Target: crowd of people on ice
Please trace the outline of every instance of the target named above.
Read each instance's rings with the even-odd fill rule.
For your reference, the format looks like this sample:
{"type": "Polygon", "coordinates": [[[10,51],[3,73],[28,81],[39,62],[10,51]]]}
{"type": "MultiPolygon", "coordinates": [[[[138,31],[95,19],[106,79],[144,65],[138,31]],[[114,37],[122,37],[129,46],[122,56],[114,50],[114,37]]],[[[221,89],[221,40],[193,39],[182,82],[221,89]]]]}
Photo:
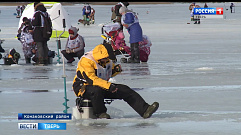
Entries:
{"type": "MultiPolygon", "coordinates": [[[[144,35],[136,12],[132,11],[127,8],[129,4],[128,2],[119,2],[111,8],[112,15],[111,16],[111,24],[107,24],[113,30],[113,27],[116,27],[115,31],[109,31],[111,33],[108,33],[105,31],[108,37],[111,38],[111,43],[108,43],[111,45],[115,55],[120,55],[127,54],[126,61],[121,61],[123,62],[134,63],[147,62],[150,54],[150,48],[152,44],[148,36],[144,35]],[[124,28],[128,31],[129,35],[129,41],[130,45],[129,47],[125,41],[124,28]]],[[[21,42],[24,55],[26,63],[31,63],[31,61],[35,61],[34,65],[46,65],[50,64],[49,59],[50,58],[55,56],[55,52],[50,50],[49,49],[47,43],[50,39],[52,33],[51,29],[52,25],[52,22],[46,8],[43,3],[35,2],[34,7],[35,12],[32,18],[23,17],[21,26],[19,27],[17,36],[19,41],[21,42]],[[51,34],[45,34],[49,32],[51,34]]],[[[68,31],[69,35],[65,48],[61,52],[67,60],[67,63],[71,63],[75,61],[74,57],[78,57],[79,60],[85,53],[84,49],[85,45],[84,37],[78,34],[78,28],[71,26],[68,31]]],[[[89,4],[85,4],[82,9],[83,21],[94,23],[94,19],[95,11],[89,4]]],[[[19,16],[21,15],[25,7],[24,4],[22,7],[18,6],[17,11],[19,16]]]]}
{"type": "MultiPolygon", "coordinates": [[[[130,57],[128,58],[127,62],[130,63],[134,63],[147,62],[150,54],[150,48],[152,44],[148,36],[147,35],[143,35],[143,31],[139,22],[139,19],[137,13],[133,11],[128,9],[129,3],[127,2],[120,2],[115,5],[115,6],[111,8],[112,15],[111,16],[111,20],[113,21],[114,25],[112,25],[114,27],[118,26],[119,23],[119,27],[113,31],[107,32],[106,31],[107,36],[111,37],[113,42],[112,45],[116,54],[129,54],[130,57]],[[130,47],[126,44],[124,39],[125,37],[124,32],[124,28],[128,31],[129,35],[129,39],[130,47]]],[[[107,28],[112,26],[107,24],[107,28]]]]}
{"type": "Polygon", "coordinates": [[[80,59],[77,65],[76,74],[73,81],[73,89],[76,96],[82,99],[87,99],[91,101],[92,106],[93,110],[93,114],[98,118],[102,118],[109,119],[111,118],[109,114],[107,114],[107,109],[104,102],[103,103],[104,99],[121,99],[128,103],[139,115],[145,119],[151,117],[154,112],[158,109],[160,103],[155,102],[150,105],[135,91],[126,85],[122,84],[111,83],[109,80],[111,78],[122,72],[121,64],[115,64],[116,57],[116,53],[115,46],[117,50],[126,51],[126,53],[130,55],[128,62],[133,63],[140,63],[140,59],[141,57],[139,45],[145,45],[149,41],[149,44],[151,44],[149,39],[142,34],[142,30],[136,13],[128,9],[129,2],[120,2],[112,8],[112,15],[111,20],[115,23],[104,27],[110,28],[108,30],[106,29],[107,36],[104,37],[104,39],[111,38],[112,42],[107,42],[106,40],[101,44],[97,45],[94,49],[90,51],[85,53],[80,59]],[[124,40],[125,37],[123,31],[125,27],[130,35],[130,47],[127,46],[124,40]]]}
{"type": "MultiPolygon", "coordinates": [[[[116,64],[116,56],[126,54],[129,56],[126,62],[131,63],[147,62],[150,54],[150,48],[152,44],[150,38],[146,35],[144,35],[138,16],[136,12],[128,9],[129,2],[119,2],[111,8],[112,15],[110,16],[111,24],[102,25],[102,32],[104,40],[103,44],[96,45],[91,51],[85,52],[85,44],[84,37],[78,34],[79,29],[72,26],[68,29],[69,36],[65,47],[61,52],[67,60],[67,63],[71,63],[74,61],[76,56],[79,60],[77,64],[76,74],[74,78],[72,87],[75,94],[78,98],[91,100],[94,115],[98,118],[104,118],[109,119],[110,115],[106,113],[107,109],[104,103],[104,99],[122,99],[128,103],[139,115],[145,119],[151,117],[154,112],[158,109],[159,103],[155,102],[150,105],[135,91],[129,87],[123,84],[119,84],[110,82],[109,79],[122,72],[121,64],[116,64]],[[130,47],[126,44],[125,39],[124,30],[128,30],[130,47]]],[[[34,2],[34,14],[32,18],[23,17],[22,24],[18,30],[18,39],[21,43],[26,63],[31,63],[31,59],[35,62],[34,65],[50,65],[49,58],[55,56],[55,52],[50,50],[49,49],[47,43],[49,41],[52,34],[52,22],[46,8],[42,2],[34,2]]],[[[83,7],[82,12],[83,19],[78,21],[82,23],[93,24],[95,20],[94,16],[96,11],[88,4],[83,7]]],[[[193,3],[189,7],[192,21],[196,22],[193,24],[200,24],[200,19],[194,19],[194,8],[200,8],[200,6],[193,3]]],[[[20,57],[18,53],[13,49],[9,56],[13,56],[20,57]]],[[[18,16],[22,15],[23,10],[18,5],[17,12],[18,16]]],[[[0,43],[0,45],[0,52],[5,52],[0,43]]],[[[232,14],[232,10],[235,4],[231,4],[230,8],[232,14]]],[[[207,4],[205,3],[204,8],[208,8],[207,4]]]]}
{"type": "Polygon", "coordinates": [[[49,58],[54,57],[55,55],[54,51],[49,50],[47,43],[47,41],[49,41],[52,34],[52,22],[46,8],[43,3],[38,2],[34,2],[34,10],[35,10],[34,14],[32,18],[23,17],[21,26],[19,27],[17,36],[19,41],[21,42],[24,55],[26,63],[31,63],[31,57],[34,62],[35,62],[34,65],[46,65],[50,64],[50,62],[49,58]]]}
{"type": "MultiPolygon", "coordinates": [[[[75,94],[79,98],[91,100],[94,115],[98,118],[110,119],[110,115],[108,114],[104,103],[104,99],[121,99],[128,103],[139,115],[145,119],[151,117],[153,113],[159,108],[159,102],[154,102],[150,105],[135,91],[126,85],[122,84],[113,83],[108,80],[113,77],[122,72],[121,64],[115,64],[116,56],[114,46],[120,51],[124,51],[131,56],[128,60],[129,63],[140,63],[140,61],[146,62],[150,53],[150,49],[151,43],[148,37],[144,35],[136,13],[126,7],[130,4],[127,2],[118,2],[112,9],[112,15],[111,19],[118,27],[113,47],[109,42],[105,42],[94,47],[92,51],[86,52],[84,51],[85,43],[84,38],[78,34],[78,30],[75,26],[68,29],[69,35],[65,48],[61,52],[68,61],[69,64],[75,61],[74,57],[78,57],[79,60],[77,64],[76,74],[74,78],[72,87],[75,94]],[[130,42],[130,47],[127,46],[124,40],[124,27],[130,35],[129,44],[130,42]],[[140,50],[144,51],[143,54],[140,50]]],[[[48,60],[50,51],[47,44],[52,34],[52,23],[46,8],[43,3],[35,2],[34,5],[34,13],[33,18],[28,18],[24,17],[22,20],[23,22],[21,26],[18,30],[18,40],[22,43],[24,55],[26,63],[31,63],[31,57],[34,56],[32,61],[36,61],[35,65],[45,65],[49,64],[48,60]]],[[[87,6],[83,8],[83,16],[86,21],[88,18],[94,20],[91,16],[91,8],[87,6]]]]}
{"type": "MultiPolygon", "coordinates": [[[[145,119],[151,117],[154,112],[158,109],[159,103],[155,102],[150,105],[135,91],[128,86],[123,84],[119,84],[110,82],[109,79],[122,72],[121,64],[116,64],[116,55],[123,54],[129,55],[127,62],[130,63],[134,63],[147,62],[150,54],[150,48],[152,44],[150,38],[146,35],[144,35],[137,13],[128,9],[129,2],[119,2],[111,8],[112,15],[111,16],[111,20],[112,24],[107,24],[102,27],[106,36],[103,36],[104,40],[103,44],[96,45],[91,51],[85,52],[85,42],[83,37],[77,33],[80,30],[72,26],[68,30],[69,35],[65,48],[61,52],[66,59],[68,60],[67,63],[73,63],[75,57],[78,57],[77,68],[72,87],[75,94],[78,98],[91,100],[94,115],[98,118],[104,118],[109,119],[110,117],[104,103],[104,99],[121,99],[128,103],[139,115],[145,119]],[[124,30],[128,30],[130,47],[126,44],[125,39],[124,30]]],[[[26,63],[31,63],[31,57],[35,64],[36,65],[49,65],[49,58],[55,55],[54,51],[50,51],[47,44],[52,34],[52,23],[46,8],[43,3],[35,2],[34,7],[35,12],[32,18],[28,18],[24,17],[22,20],[23,22],[21,26],[18,30],[18,39],[21,43],[23,47],[23,51],[26,63]]],[[[82,12],[83,18],[82,20],[84,23],[89,22],[94,23],[95,21],[94,14],[95,16],[95,10],[88,4],[83,7],[82,12]]],[[[200,19],[193,19],[193,9],[201,7],[193,2],[189,7],[192,19],[195,23],[193,24],[200,24],[200,19]]],[[[17,11],[18,15],[22,14],[22,10],[18,6],[17,11]]],[[[233,4],[230,7],[232,13],[233,4]]],[[[205,3],[204,7],[207,8],[207,4],[205,3]]],[[[0,52],[5,50],[2,47],[0,52]]]]}
{"type": "MultiPolygon", "coordinates": [[[[115,55],[122,54],[129,54],[129,59],[125,61],[121,61],[124,62],[135,63],[146,62],[148,61],[148,57],[150,54],[150,48],[152,44],[148,36],[142,34],[142,29],[139,23],[139,21],[137,15],[134,11],[128,10],[127,6],[130,4],[127,2],[119,2],[111,8],[112,16],[111,15],[112,24],[106,24],[109,26],[103,26],[106,27],[112,27],[109,29],[116,29],[111,31],[105,32],[108,35],[106,36],[111,38],[111,44],[115,53],[115,55]],[[123,30],[123,25],[125,29],[126,28],[130,35],[130,48],[125,42],[125,36],[123,30]],[[132,18],[125,19],[127,18],[124,16],[130,17],[132,18]]],[[[82,10],[83,19],[79,19],[78,22],[85,24],[89,24],[94,23],[94,19],[95,11],[89,4],[85,4],[82,10]]]]}

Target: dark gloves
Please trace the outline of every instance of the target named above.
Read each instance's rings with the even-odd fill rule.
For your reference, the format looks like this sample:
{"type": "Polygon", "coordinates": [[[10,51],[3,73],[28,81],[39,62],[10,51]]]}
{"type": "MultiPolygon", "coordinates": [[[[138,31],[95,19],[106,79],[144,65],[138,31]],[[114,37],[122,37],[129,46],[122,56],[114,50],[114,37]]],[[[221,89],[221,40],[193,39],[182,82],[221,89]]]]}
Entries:
{"type": "Polygon", "coordinates": [[[109,86],[109,91],[113,93],[117,92],[118,89],[115,84],[111,83],[110,88],[109,86]]]}
{"type": "Polygon", "coordinates": [[[118,64],[114,66],[114,70],[117,72],[121,72],[122,70],[121,66],[122,65],[118,64]]]}

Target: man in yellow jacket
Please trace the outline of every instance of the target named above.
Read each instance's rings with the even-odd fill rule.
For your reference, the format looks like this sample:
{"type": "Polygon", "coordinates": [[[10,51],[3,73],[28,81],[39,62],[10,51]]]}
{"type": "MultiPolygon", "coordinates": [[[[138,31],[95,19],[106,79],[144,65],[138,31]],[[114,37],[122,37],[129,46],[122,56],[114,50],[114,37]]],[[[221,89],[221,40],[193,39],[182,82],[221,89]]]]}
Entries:
{"type": "Polygon", "coordinates": [[[108,81],[111,77],[116,75],[122,71],[121,66],[118,64],[116,65],[112,62],[115,58],[112,48],[109,44],[101,44],[96,46],[93,50],[84,54],[79,61],[77,67],[75,76],[73,82],[73,89],[77,97],[82,97],[82,98],[91,100],[93,108],[93,113],[99,118],[105,118],[109,119],[110,115],[106,113],[107,109],[104,103],[104,99],[122,99],[128,103],[138,114],[144,118],[148,118],[159,108],[159,103],[155,102],[151,105],[145,102],[145,100],[136,92],[129,87],[125,85],[121,84],[115,84],[108,81]]]}

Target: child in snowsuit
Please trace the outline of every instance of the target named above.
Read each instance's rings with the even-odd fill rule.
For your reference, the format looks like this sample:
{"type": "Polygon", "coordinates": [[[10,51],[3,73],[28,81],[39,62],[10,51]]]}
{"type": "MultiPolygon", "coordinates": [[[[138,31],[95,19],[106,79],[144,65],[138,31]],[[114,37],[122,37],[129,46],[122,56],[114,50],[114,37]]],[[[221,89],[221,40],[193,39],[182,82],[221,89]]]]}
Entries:
{"type": "Polygon", "coordinates": [[[84,50],[85,44],[83,37],[78,34],[78,32],[79,28],[78,30],[76,27],[71,27],[69,30],[69,37],[68,37],[66,45],[65,50],[62,50],[61,52],[68,61],[66,62],[69,63],[73,63],[71,62],[75,61],[74,57],[78,57],[80,59],[83,54],[84,54],[84,50]]]}
{"type": "Polygon", "coordinates": [[[31,32],[32,31],[28,29],[32,26],[30,26],[30,21],[29,19],[25,19],[24,24],[25,22],[25,24],[22,29],[21,32],[20,42],[21,42],[23,47],[22,47],[26,63],[26,64],[31,63],[31,57],[35,54],[36,50],[36,45],[33,39],[33,37],[31,32]]]}
{"type": "Polygon", "coordinates": [[[123,51],[129,54],[130,56],[131,54],[130,47],[126,46],[125,40],[124,39],[125,37],[123,31],[120,31],[116,37],[115,44],[118,50],[123,51]]]}

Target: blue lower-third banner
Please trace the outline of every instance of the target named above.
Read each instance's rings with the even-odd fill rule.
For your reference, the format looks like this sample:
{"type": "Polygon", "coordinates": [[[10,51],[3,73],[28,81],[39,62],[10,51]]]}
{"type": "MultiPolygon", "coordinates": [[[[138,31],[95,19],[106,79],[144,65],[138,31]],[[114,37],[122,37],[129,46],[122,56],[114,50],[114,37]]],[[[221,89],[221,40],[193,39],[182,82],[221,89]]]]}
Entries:
{"type": "Polygon", "coordinates": [[[38,123],[38,130],[66,130],[66,123],[38,123]]]}

